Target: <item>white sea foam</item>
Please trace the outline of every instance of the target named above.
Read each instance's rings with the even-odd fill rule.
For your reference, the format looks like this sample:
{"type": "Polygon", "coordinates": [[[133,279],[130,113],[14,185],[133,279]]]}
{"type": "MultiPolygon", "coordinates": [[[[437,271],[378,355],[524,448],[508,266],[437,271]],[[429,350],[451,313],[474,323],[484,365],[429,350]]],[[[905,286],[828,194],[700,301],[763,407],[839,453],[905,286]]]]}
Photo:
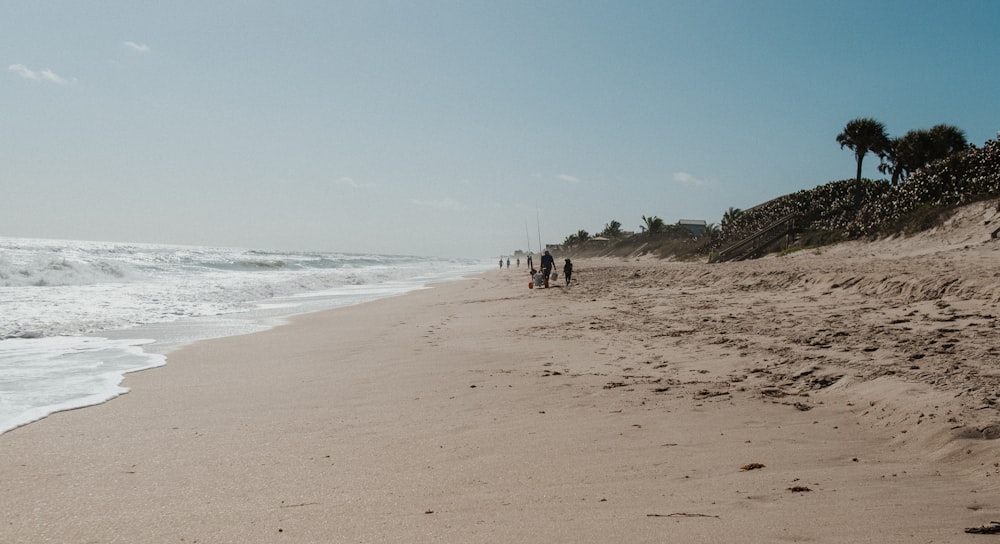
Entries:
{"type": "Polygon", "coordinates": [[[145,353],[140,346],[152,340],[113,340],[95,337],[52,337],[32,339],[10,339],[0,342],[0,433],[37,420],[53,412],[83,407],[104,402],[127,391],[119,385],[125,373],[162,365],[166,361],[163,355],[145,353]]]}
{"type": "Polygon", "coordinates": [[[0,433],[56,411],[102,402],[123,392],[119,385],[124,373],[163,364],[162,354],[186,342],[261,330],[295,314],[351,304],[404,293],[431,283],[489,269],[490,263],[473,260],[447,260],[401,256],[262,251],[241,249],[0,238],[0,433]]]}

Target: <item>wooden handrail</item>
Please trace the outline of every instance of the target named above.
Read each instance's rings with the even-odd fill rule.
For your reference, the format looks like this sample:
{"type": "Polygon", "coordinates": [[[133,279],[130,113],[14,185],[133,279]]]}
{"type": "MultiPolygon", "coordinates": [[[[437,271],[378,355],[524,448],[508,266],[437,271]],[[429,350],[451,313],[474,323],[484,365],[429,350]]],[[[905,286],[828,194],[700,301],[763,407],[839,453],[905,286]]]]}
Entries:
{"type": "Polygon", "coordinates": [[[710,259],[711,263],[741,260],[749,257],[764,247],[772,243],[782,236],[790,232],[794,227],[795,214],[789,214],[748,237],[724,249],[710,259]]]}

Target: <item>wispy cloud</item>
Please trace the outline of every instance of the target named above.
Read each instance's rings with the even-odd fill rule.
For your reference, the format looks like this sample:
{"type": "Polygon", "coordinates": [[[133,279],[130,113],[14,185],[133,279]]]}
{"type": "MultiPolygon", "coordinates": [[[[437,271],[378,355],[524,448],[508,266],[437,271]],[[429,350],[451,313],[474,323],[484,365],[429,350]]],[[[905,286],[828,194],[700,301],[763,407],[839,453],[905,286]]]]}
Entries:
{"type": "Polygon", "coordinates": [[[129,49],[135,52],[142,53],[147,53],[151,51],[151,48],[146,44],[140,44],[136,42],[132,41],[126,41],[122,44],[129,49]]]}
{"type": "Polygon", "coordinates": [[[418,206],[449,210],[460,210],[465,209],[465,206],[451,197],[438,200],[420,200],[414,199],[409,202],[418,206]]]}
{"type": "Polygon", "coordinates": [[[8,66],[8,70],[13,72],[21,77],[25,79],[36,81],[45,81],[61,85],[65,85],[70,82],[49,69],[37,71],[29,68],[22,64],[13,64],[8,66]]]}
{"type": "Polygon", "coordinates": [[[572,183],[579,183],[580,179],[574,176],[566,174],[561,174],[556,178],[562,181],[572,183]]]}
{"type": "Polygon", "coordinates": [[[372,187],[375,184],[371,183],[362,183],[357,181],[350,177],[345,176],[334,180],[334,184],[348,186],[354,188],[372,187]]]}
{"type": "Polygon", "coordinates": [[[686,172],[677,172],[673,174],[673,180],[676,182],[687,185],[700,186],[704,186],[713,183],[713,181],[709,179],[698,178],[686,172]]]}

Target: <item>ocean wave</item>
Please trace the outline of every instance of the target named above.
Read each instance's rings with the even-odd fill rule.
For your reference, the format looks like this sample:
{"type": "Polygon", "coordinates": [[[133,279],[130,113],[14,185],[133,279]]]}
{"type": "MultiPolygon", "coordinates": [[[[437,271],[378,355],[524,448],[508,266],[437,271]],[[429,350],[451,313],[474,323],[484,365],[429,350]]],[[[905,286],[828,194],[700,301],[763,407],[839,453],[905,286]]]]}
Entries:
{"type": "Polygon", "coordinates": [[[359,303],[421,288],[424,284],[484,270],[493,263],[408,257],[309,252],[282,252],[221,248],[0,238],[0,433],[57,411],[102,402],[125,391],[119,386],[123,373],[164,363],[162,355],[152,355],[143,349],[148,340],[113,340],[102,337],[135,334],[156,340],[158,351],[194,341],[261,330],[294,314],[359,303]]]}
{"type": "Polygon", "coordinates": [[[13,261],[6,256],[0,254],[0,286],[13,287],[35,286],[33,287],[80,285],[99,283],[131,281],[143,275],[133,267],[123,262],[110,260],[82,261],[73,261],[59,255],[36,255],[28,262],[13,261]]]}
{"type": "Polygon", "coordinates": [[[0,339],[45,336],[93,334],[99,331],[251,311],[257,304],[270,299],[370,285],[393,292],[399,283],[412,285],[445,277],[456,277],[464,270],[476,269],[476,261],[442,260],[418,257],[314,252],[285,252],[206,247],[11,239],[0,238],[0,339]]]}

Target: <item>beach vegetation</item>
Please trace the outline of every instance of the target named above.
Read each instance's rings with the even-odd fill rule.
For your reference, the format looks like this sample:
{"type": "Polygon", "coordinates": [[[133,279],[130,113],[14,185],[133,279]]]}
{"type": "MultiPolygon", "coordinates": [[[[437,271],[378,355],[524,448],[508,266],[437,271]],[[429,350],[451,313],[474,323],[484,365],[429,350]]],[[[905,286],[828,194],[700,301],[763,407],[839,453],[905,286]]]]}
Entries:
{"type": "Polygon", "coordinates": [[[846,147],[854,152],[857,167],[856,176],[856,181],[860,182],[862,177],[862,166],[864,157],[869,153],[873,153],[881,157],[884,156],[890,145],[890,141],[884,124],[872,118],[858,118],[848,122],[843,131],[836,138],[842,149],[846,147]]]}
{"type": "Polygon", "coordinates": [[[948,216],[950,208],[985,199],[1000,197],[1000,142],[991,139],[981,147],[960,144],[965,135],[953,129],[938,129],[939,134],[952,133],[938,144],[938,155],[954,148],[959,150],[914,169],[894,184],[887,180],[851,179],[832,182],[810,189],[786,195],[744,211],[737,220],[723,223],[722,232],[715,244],[715,249],[725,247],[757,232],[777,220],[790,215],[795,217],[795,244],[807,246],[834,243],[846,240],[913,233],[940,225],[948,216]]]}
{"type": "Polygon", "coordinates": [[[589,233],[585,230],[581,229],[577,233],[569,235],[565,240],[563,244],[565,246],[575,246],[584,244],[589,241],[591,237],[589,233]]]}
{"type": "Polygon", "coordinates": [[[643,222],[639,228],[651,238],[665,230],[665,224],[662,218],[655,216],[646,217],[644,214],[642,217],[643,222]]]}
{"type": "Polygon", "coordinates": [[[893,222],[885,226],[881,232],[885,235],[898,233],[906,235],[910,235],[942,226],[946,221],[954,215],[956,206],[933,206],[924,204],[893,222]]]}
{"type": "Polygon", "coordinates": [[[840,242],[851,238],[846,232],[841,229],[826,230],[816,229],[809,229],[796,234],[796,244],[784,251],[788,251],[797,247],[804,249],[824,246],[840,242]]]}
{"type": "Polygon", "coordinates": [[[720,235],[721,231],[720,226],[715,223],[710,222],[705,225],[704,233],[703,235],[708,237],[713,240],[720,235]]]}
{"type": "Polygon", "coordinates": [[[936,161],[944,159],[969,147],[964,132],[954,125],[940,124],[928,129],[911,130],[901,137],[892,139],[878,168],[881,173],[891,175],[891,184],[895,185],[912,173],[936,161]]]}
{"type": "Polygon", "coordinates": [[[566,247],[577,256],[606,256],[625,257],[643,254],[686,260],[717,254],[722,250],[789,218],[787,231],[773,237],[771,245],[760,248],[754,255],[815,248],[848,240],[910,234],[938,226],[948,219],[955,207],[986,199],[1000,199],[1000,140],[989,140],[980,147],[968,144],[962,131],[950,125],[937,125],[931,129],[911,131],[881,150],[885,174],[899,173],[895,180],[854,178],[835,181],[779,197],[745,210],[729,207],[718,226],[710,225],[700,237],[680,225],[668,225],[657,215],[643,216],[639,234],[621,232],[620,236],[607,236],[609,229],[620,232],[618,221],[610,222],[601,233],[611,240],[605,244],[570,244],[570,240],[580,240],[580,232],[568,237],[566,247]],[[923,151],[910,153],[909,146],[923,151]]]}
{"type": "Polygon", "coordinates": [[[738,221],[743,212],[740,208],[731,207],[722,215],[722,225],[723,227],[728,224],[731,224],[738,221]]]}
{"type": "Polygon", "coordinates": [[[622,224],[617,220],[613,220],[606,224],[605,223],[604,229],[598,235],[604,237],[611,239],[617,239],[623,236],[622,228],[622,224]]]}
{"type": "Polygon", "coordinates": [[[798,246],[793,247],[789,247],[779,252],[778,256],[782,257],[801,251],[808,249],[808,247],[798,246]]]}

